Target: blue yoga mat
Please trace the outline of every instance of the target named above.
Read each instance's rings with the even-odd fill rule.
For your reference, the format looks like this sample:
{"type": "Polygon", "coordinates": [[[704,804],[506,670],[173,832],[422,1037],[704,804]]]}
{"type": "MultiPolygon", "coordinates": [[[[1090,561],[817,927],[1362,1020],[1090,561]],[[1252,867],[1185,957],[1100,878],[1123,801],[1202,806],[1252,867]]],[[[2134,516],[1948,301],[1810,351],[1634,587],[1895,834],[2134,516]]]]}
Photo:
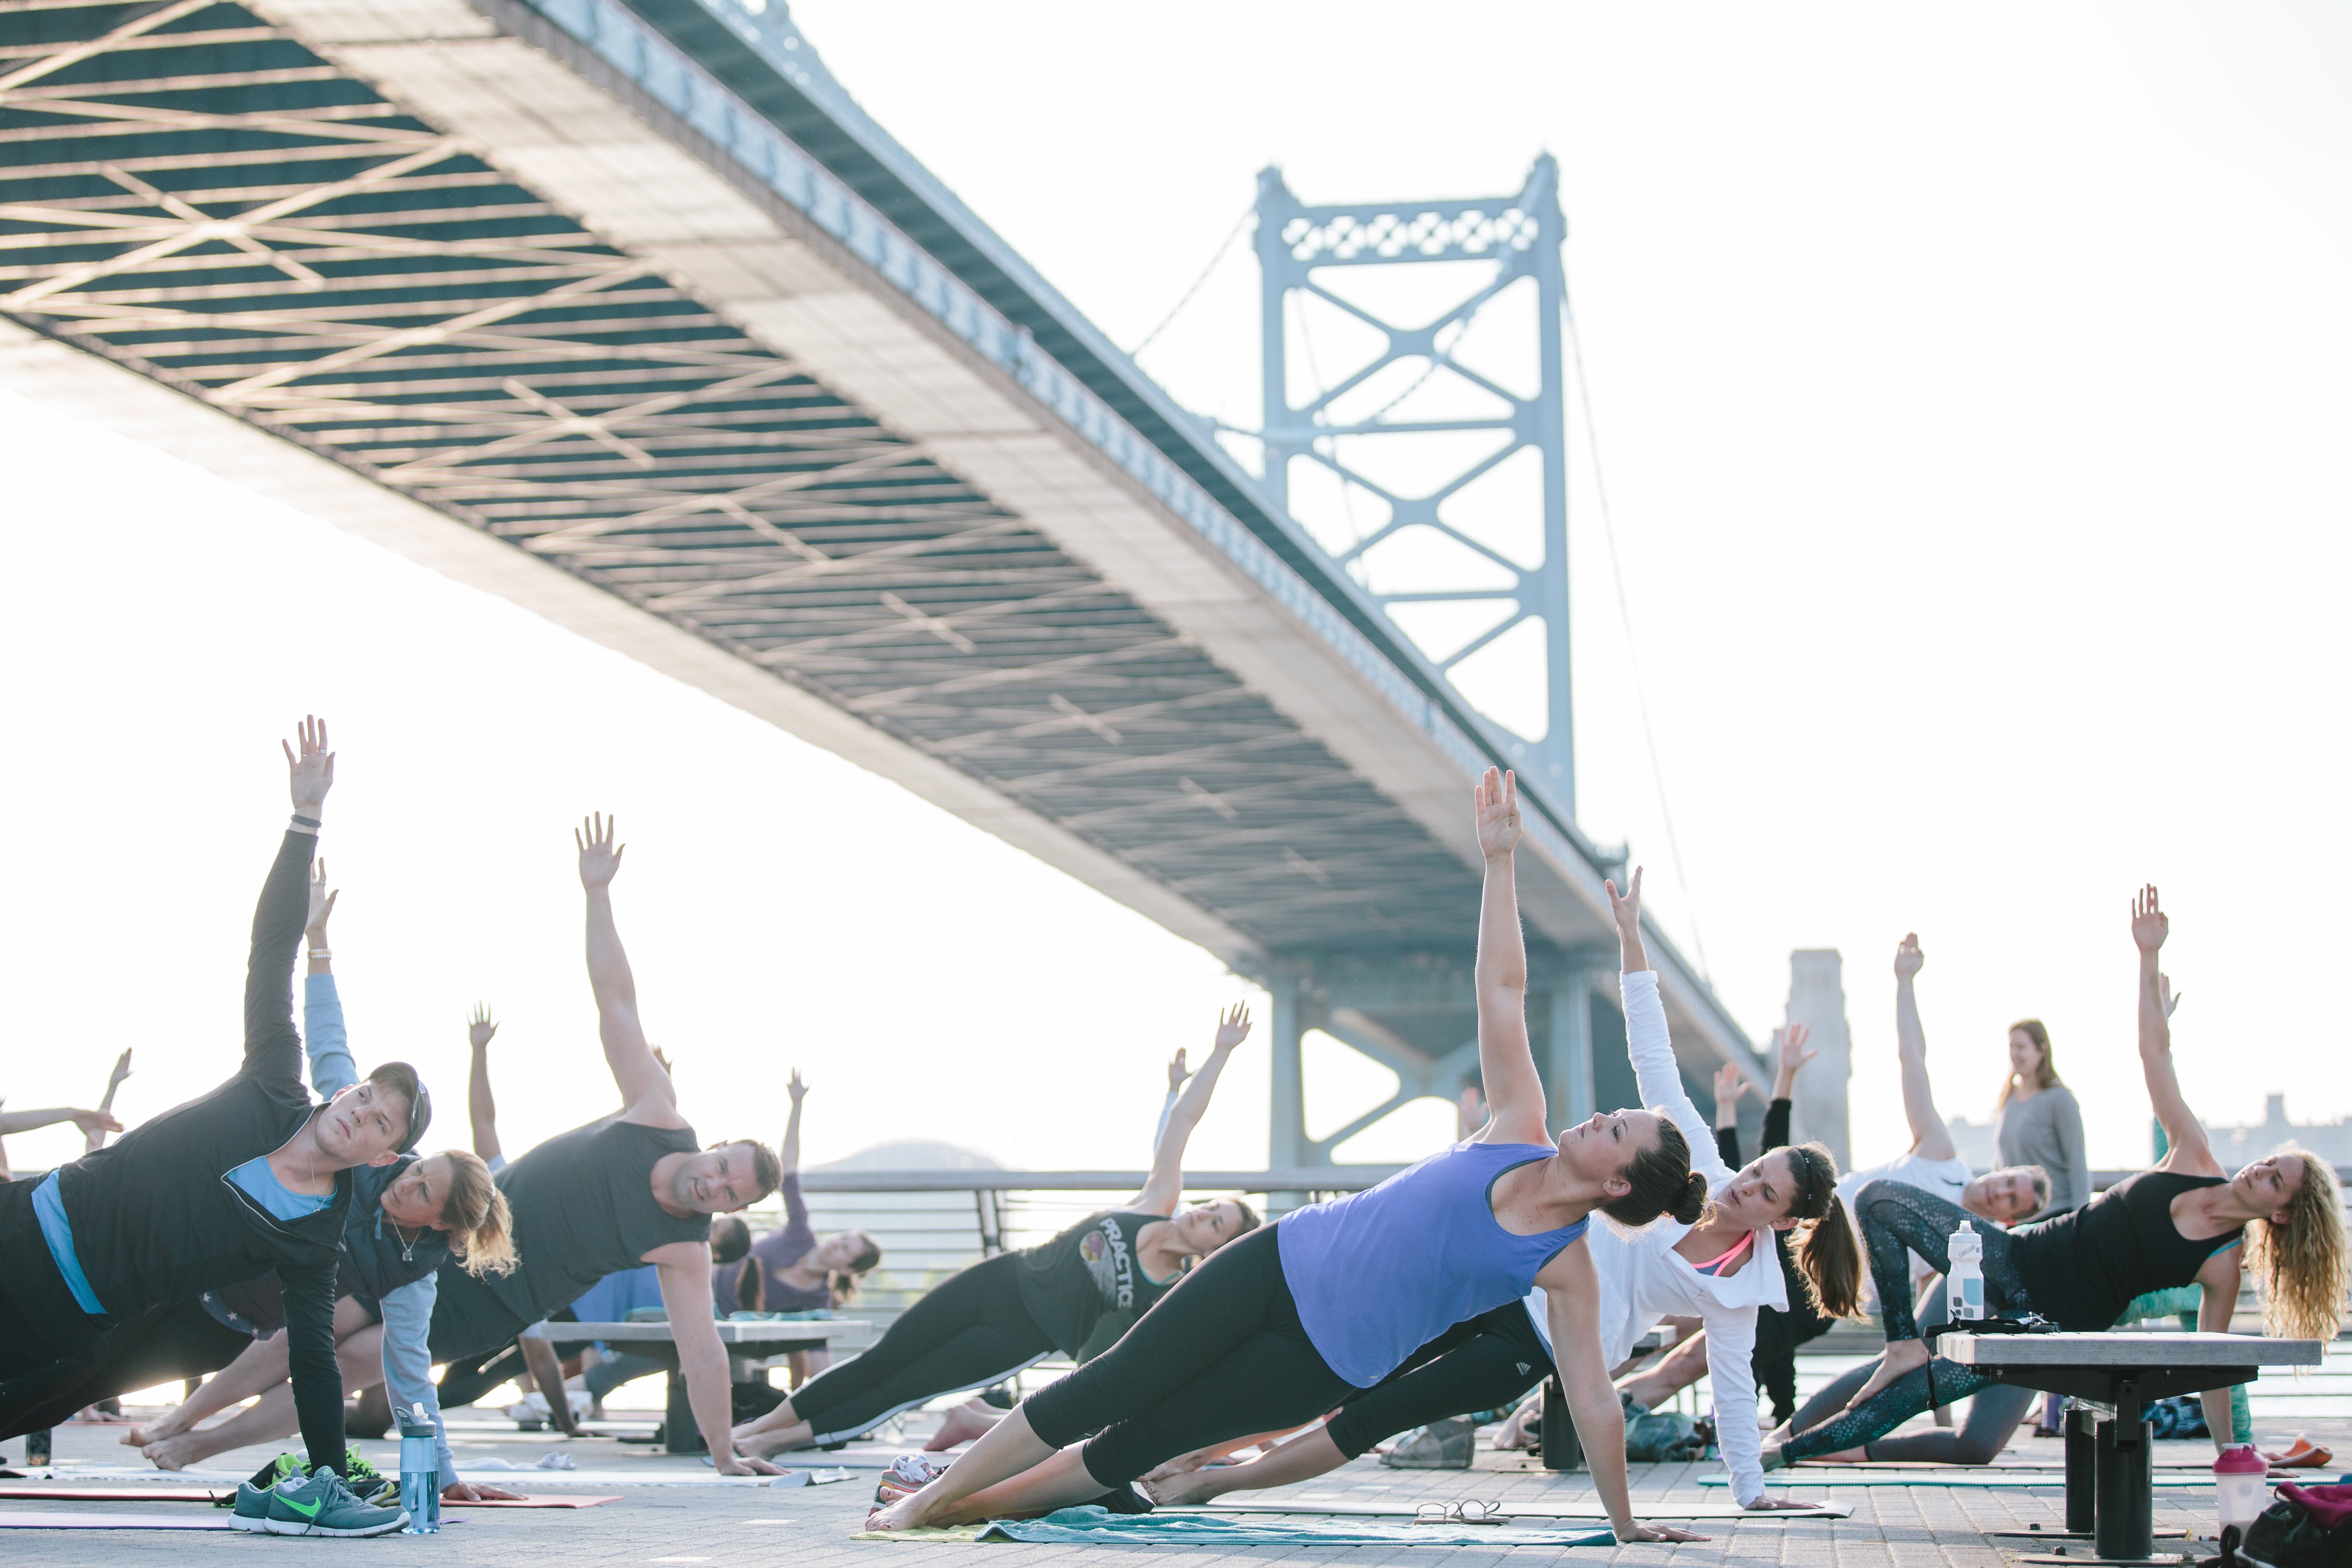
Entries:
{"type": "Polygon", "coordinates": [[[1096,1505],[1061,1510],[1038,1520],[992,1522],[979,1533],[978,1540],[1072,1544],[1190,1544],[1544,1546],[1615,1545],[1613,1531],[1606,1528],[1563,1528],[1557,1521],[1531,1526],[1419,1525],[1332,1519],[1284,1522],[1260,1517],[1245,1519],[1207,1515],[1116,1515],[1096,1505]]]}
{"type": "MultiPolygon", "coordinates": [[[[2005,1479],[1990,1468],[1971,1474],[1946,1477],[1928,1472],[1886,1472],[1847,1475],[1779,1471],[1765,1476],[1765,1485],[1782,1488],[1823,1487],[1831,1488],[1919,1487],[1979,1489],[2032,1487],[2063,1488],[2063,1473],[2040,1472],[2005,1479]]],[[[2152,1475],[2151,1485],[2157,1489],[2210,1488],[2215,1484],[2210,1475],[2152,1475]]],[[[1698,1478],[1701,1487],[1721,1487],[1728,1484],[1728,1477],[1708,1476],[1698,1478]]]]}

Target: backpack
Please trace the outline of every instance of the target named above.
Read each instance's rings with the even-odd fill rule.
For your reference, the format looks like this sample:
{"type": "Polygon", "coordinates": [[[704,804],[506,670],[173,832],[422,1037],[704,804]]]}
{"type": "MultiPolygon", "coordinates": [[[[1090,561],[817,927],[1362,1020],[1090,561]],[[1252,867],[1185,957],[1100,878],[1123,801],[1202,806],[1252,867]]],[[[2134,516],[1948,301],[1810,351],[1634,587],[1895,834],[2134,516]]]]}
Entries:
{"type": "Polygon", "coordinates": [[[2352,1485],[2337,1484],[2306,1487],[2288,1483],[2279,1486],[2273,1503],[2250,1525],[2232,1550],[2225,1544],[2224,1561],[2231,1555],[2250,1568],[2352,1568],[2352,1485]]]}

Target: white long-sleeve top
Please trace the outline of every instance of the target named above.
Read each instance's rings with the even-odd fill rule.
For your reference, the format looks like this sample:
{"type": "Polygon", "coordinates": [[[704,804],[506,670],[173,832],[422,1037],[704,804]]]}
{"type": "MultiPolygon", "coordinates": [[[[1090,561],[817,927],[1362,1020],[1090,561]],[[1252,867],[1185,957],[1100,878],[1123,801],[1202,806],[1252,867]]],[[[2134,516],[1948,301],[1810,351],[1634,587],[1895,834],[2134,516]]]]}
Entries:
{"type": "MultiPolygon", "coordinates": [[[[1752,1366],[1757,1310],[1762,1305],[1786,1310],[1786,1289],[1769,1228],[1752,1232],[1749,1254],[1728,1278],[1703,1275],[1674,1248],[1691,1229],[1666,1217],[1634,1234],[1624,1234],[1599,1216],[1585,1236],[1599,1278],[1603,1357],[1612,1368],[1630,1357],[1638,1340],[1664,1318],[1696,1316],[1703,1321],[1717,1415],[1717,1439],[1738,1502],[1750,1508],[1765,1496],[1752,1366]]],[[[1693,1168],[1706,1177],[1710,1194],[1719,1192],[1735,1175],[1717,1154],[1711,1123],[1689,1099],[1675,1059],[1654,971],[1620,976],[1629,1049],[1643,1103],[1668,1114],[1689,1143],[1693,1168]]],[[[1541,1289],[1528,1297],[1528,1310],[1549,1344],[1541,1289]]]]}

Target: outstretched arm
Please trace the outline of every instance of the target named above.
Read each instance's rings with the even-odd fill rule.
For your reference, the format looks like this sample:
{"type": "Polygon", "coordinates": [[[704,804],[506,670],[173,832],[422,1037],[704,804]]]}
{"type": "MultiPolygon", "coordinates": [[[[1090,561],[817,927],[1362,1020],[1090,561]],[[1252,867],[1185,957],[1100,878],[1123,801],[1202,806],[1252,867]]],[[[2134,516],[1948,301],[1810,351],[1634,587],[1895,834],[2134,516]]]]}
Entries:
{"type": "Polygon", "coordinates": [[[1896,981],[1896,1033],[1905,1109],[1913,1140],[1913,1152],[1928,1160],[1949,1160],[1957,1154],[1950,1135],[1935,1105],[1926,1064],[1926,1042],[1916,995],[1915,979],[1925,961],[1915,934],[1906,934],[1898,949],[1895,963],[1896,981]]]}
{"type": "Polygon", "coordinates": [[[2166,1155],[2157,1168],[2193,1174],[2220,1173],[2202,1125],[2184,1101],[2172,1057],[2168,1019],[2176,1005],[2168,978],[2158,969],[2159,950],[2168,936],[2168,918],[2161,910],[2157,888],[2149,884],[2134,899],[2131,933],[2138,952],[2137,1020],[2139,1050],[2147,1093],[2168,1145],[2166,1155]]]}
{"type": "Polygon", "coordinates": [[[1489,768],[1473,792],[1476,835],[1484,860],[1484,885],[1474,978],[1481,1078],[1488,1098],[1489,1120],[1477,1137],[1493,1142],[1538,1143],[1548,1142],[1546,1098],[1534,1062],[1526,1016],[1528,960],[1516,895],[1514,851],[1523,831],[1514,774],[1489,768]]]}
{"type": "Polygon", "coordinates": [[[485,1005],[478,1005],[468,1030],[471,1058],[468,1089],[468,1108],[474,1152],[495,1170],[501,1164],[501,1151],[496,1130],[496,1111],[486,1050],[498,1027],[485,1005]]]}
{"type": "Polygon", "coordinates": [[[1790,1124],[1793,1087],[1798,1072],[1820,1052],[1806,1047],[1810,1034],[1808,1026],[1791,1022],[1783,1032],[1774,1090],[1765,1114],[1759,1153],[1789,1145],[1791,1141],[1790,1124]]]}
{"type": "Polygon", "coordinates": [[[93,1135],[121,1131],[121,1124],[111,1114],[102,1110],[62,1107],[16,1111],[0,1111],[0,1137],[9,1136],[70,1121],[86,1133],[93,1135]]]}
{"type": "Polygon", "coordinates": [[[1626,1028],[1628,1050],[1642,1102],[1669,1116],[1689,1144],[1692,1168],[1705,1177],[1711,1192],[1729,1180],[1734,1172],[1718,1155],[1711,1127],[1690,1098],[1674,1052],[1655,971],[1649,970],[1640,929],[1641,869],[1636,868],[1622,897],[1612,882],[1605,883],[1621,943],[1621,999],[1626,1028]]]}
{"type": "Polygon", "coordinates": [[[312,1088],[323,1100],[359,1081],[356,1064],[349,1049],[346,1026],[331,966],[331,953],[328,938],[328,921],[339,893],[327,889],[323,859],[317,860],[309,887],[309,914],[305,930],[310,968],[304,983],[304,1036],[312,1088]]]}
{"type": "Polygon", "coordinates": [[[1544,1288],[1555,1361],[1567,1405],[1590,1467],[1595,1487],[1618,1541],[1695,1541],[1706,1538],[1668,1527],[1646,1527],[1634,1521],[1629,1497],[1622,1407],[1603,1358],[1598,1326],[1601,1311],[1597,1274],[1586,1243],[1580,1238],[1562,1250],[1538,1274],[1537,1282],[1544,1288]]]}
{"type": "MultiPolygon", "coordinates": [[[[120,1087],[131,1072],[132,1049],[126,1047],[120,1056],[110,1074],[106,1089],[98,1109],[100,1113],[110,1117],[111,1108],[120,1087]]],[[[86,1128],[85,1153],[93,1152],[103,1147],[110,1131],[120,1131],[119,1123],[113,1128],[86,1128]]],[[[0,1168],[5,1168],[5,1159],[0,1159],[0,1168]]]]}
{"type": "Polygon", "coordinates": [[[1183,1184],[1183,1157],[1189,1139],[1207,1108],[1217,1081],[1234,1051],[1250,1032],[1251,1024],[1246,1005],[1236,1005],[1222,1016],[1210,1056],[1195,1073],[1171,1111],[1156,1145],[1151,1173],[1133,1205],[1138,1210],[1165,1215],[1172,1213],[1181,1195],[1183,1184]]]}
{"type": "Polygon", "coordinates": [[[803,1103],[808,1089],[795,1067],[791,1073],[788,1089],[791,1103],[786,1130],[781,1146],[781,1163],[782,1171],[788,1173],[798,1171],[800,1163],[803,1103]]]}
{"type": "Polygon", "coordinates": [[[717,1334],[713,1305],[709,1248],[705,1242],[676,1242],[645,1254],[644,1260],[656,1265],[665,1310],[672,1329],[680,1375],[687,1386],[689,1405],[716,1470],[722,1475],[780,1474],[780,1468],[761,1459],[738,1455],[733,1448],[729,1360],[717,1334]]]}
{"type": "Polygon", "coordinates": [[[315,850],[323,801],[332,783],[334,761],[323,721],[306,717],[299,732],[299,752],[280,742],[288,759],[293,815],[257,905],[252,930],[245,998],[245,1052],[242,1074],[255,1079],[281,1080],[286,1093],[305,1099],[300,1085],[301,1044],[294,1020],[291,988],[294,955],[308,914],[308,868],[315,850]]]}
{"type": "Polygon", "coordinates": [[[624,1120],[661,1127],[684,1126],[676,1110],[673,1085],[646,1041],[638,1012],[633,974],[614,921],[610,889],[625,847],[616,842],[614,822],[597,813],[575,832],[581,876],[586,893],[586,956],[592,988],[599,1012],[600,1040],[625,1110],[624,1120]]]}

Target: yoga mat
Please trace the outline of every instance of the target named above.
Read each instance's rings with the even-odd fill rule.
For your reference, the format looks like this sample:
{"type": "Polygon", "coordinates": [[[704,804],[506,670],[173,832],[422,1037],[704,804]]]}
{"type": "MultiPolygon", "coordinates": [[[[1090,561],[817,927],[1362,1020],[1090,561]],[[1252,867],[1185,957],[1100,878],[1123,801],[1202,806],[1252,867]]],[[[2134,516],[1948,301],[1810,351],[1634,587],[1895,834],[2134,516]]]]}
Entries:
{"type": "MultiPolygon", "coordinates": [[[[1981,1471],[1970,1475],[1944,1477],[1916,1472],[1853,1476],[1795,1474],[1783,1470],[1766,1475],[1765,1485],[1775,1487],[1864,1488],[1869,1487],[1936,1487],[1952,1489],[1984,1489],[2033,1487],[2063,1488],[2064,1479],[2063,1473],[2035,1474],[2011,1479],[2000,1479],[1981,1471]]],[[[2150,1484],[2157,1489],[2182,1489],[2213,1486],[2211,1475],[2200,1476],[2152,1475],[2150,1484]]],[[[1701,1487],[1721,1487],[1730,1484],[1727,1477],[1708,1476],[1698,1479],[1701,1487]]]]}
{"type": "MultiPolygon", "coordinates": [[[[1413,1518],[1415,1510],[1412,1505],[1269,1503],[1242,1503],[1219,1499],[1201,1507],[1179,1505],[1158,1509],[1157,1516],[1241,1513],[1371,1518],[1413,1518]]],[[[1669,1521],[1715,1519],[1799,1519],[1813,1517],[1843,1518],[1852,1516],[1853,1505],[1834,1502],[1808,1503],[1805,1508],[1750,1511],[1734,1503],[1698,1503],[1680,1508],[1656,1502],[1642,1502],[1633,1507],[1636,1521],[1669,1521]]],[[[1507,1506],[1507,1510],[1520,1519],[1605,1521],[1606,1513],[1598,1504],[1582,1507],[1560,1508],[1507,1506]]]]}
{"type": "Polygon", "coordinates": [[[0,1511],[0,1529],[231,1531],[232,1526],[226,1515],[171,1515],[19,1511],[0,1511]]]}
{"type": "MultiPolygon", "coordinates": [[[[52,1486],[45,1487],[0,1487],[0,1502],[12,1498],[47,1500],[217,1502],[234,1500],[234,1488],[205,1489],[165,1486],[134,1487],[92,1487],[52,1486]]],[[[583,1498],[527,1497],[517,1500],[488,1500],[474,1501],[443,1500],[443,1508],[471,1508],[479,1507],[572,1510],[596,1506],[606,1502],[623,1500],[618,1494],[583,1498]]]]}
{"type": "Polygon", "coordinates": [[[1060,1510],[1039,1520],[997,1521],[982,1525],[895,1531],[861,1531],[853,1539],[921,1543],[1025,1542],[1094,1545],[1132,1544],[1299,1545],[1568,1546],[1616,1544],[1612,1531],[1488,1526],[1385,1524],[1367,1521],[1278,1523],[1191,1514],[1118,1515],[1095,1506],[1060,1510]]]}

